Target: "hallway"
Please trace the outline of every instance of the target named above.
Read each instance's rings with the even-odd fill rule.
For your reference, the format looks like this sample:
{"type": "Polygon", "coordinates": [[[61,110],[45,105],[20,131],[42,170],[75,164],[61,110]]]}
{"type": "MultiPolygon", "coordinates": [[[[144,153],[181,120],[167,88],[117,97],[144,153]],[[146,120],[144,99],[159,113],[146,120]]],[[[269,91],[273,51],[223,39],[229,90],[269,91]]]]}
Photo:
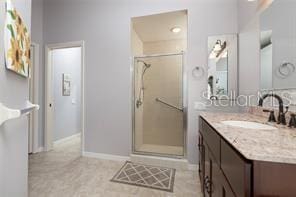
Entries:
{"type": "Polygon", "coordinates": [[[109,181],[122,166],[125,162],[110,161],[91,158],[82,157],[80,153],[80,137],[75,138],[55,146],[53,151],[48,152],[44,152],[29,156],[29,197],[94,197],[103,196],[107,197],[114,196],[134,196],[141,197],[162,196],[199,197],[200,187],[197,172],[187,171],[178,171],[177,169],[175,184],[174,193],[169,193],[161,191],[138,187],[123,184],[113,183],[109,181]]]}

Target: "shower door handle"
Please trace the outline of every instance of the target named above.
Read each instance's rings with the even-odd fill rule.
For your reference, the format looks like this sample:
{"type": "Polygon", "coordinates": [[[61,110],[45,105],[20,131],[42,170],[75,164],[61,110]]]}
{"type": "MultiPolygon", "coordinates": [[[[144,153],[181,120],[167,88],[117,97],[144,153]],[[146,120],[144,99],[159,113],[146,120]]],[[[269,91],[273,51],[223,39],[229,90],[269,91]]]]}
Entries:
{"type": "Polygon", "coordinates": [[[175,109],[179,111],[183,112],[183,109],[180,108],[166,102],[161,100],[161,99],[158,98],[154,99],[158,102],[159,102],[167,106],[175,109]]]}

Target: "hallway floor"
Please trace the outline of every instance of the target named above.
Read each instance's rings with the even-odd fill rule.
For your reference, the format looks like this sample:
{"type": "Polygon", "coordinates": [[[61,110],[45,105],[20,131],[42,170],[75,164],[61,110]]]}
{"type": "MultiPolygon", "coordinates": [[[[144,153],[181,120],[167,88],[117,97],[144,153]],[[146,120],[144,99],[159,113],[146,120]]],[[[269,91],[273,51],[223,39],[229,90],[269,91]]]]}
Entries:
{"type": "Polygon", "coordinates": [[[125,162],[119,162],[82,157],[80,153],[80,138],[78,137],[61,144],[56,145],[53,151],[34,154],[29,157],[29,197],[101,197],[99,196],[107,197],[118,196],[123,197],[127,196],[142,197],[159,197],[172,196],[189,197],[201,197],[199,180],[198,177],[197,172],[189,171],[181,171],[177,170],[174,189],[174,193],[169,193],[162,191],[139,187],[116,183],[110,182],[110,180],[125,162]]]}

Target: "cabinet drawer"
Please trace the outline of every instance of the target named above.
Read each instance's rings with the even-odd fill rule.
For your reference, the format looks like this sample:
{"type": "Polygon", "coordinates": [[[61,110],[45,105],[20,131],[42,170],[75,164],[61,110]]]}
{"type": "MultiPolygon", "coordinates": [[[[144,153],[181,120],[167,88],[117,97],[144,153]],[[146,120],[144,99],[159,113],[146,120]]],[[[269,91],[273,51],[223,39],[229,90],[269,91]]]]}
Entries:
{"type": "Polygon", "coordinates": [[[214,157],[217,163],[220,165],[220,136],[209,126],[207,122],[202,119],[200,119],[201,124],[200,131],[202,133],[203,137],[203,139],[208,146],[214,157]]]}
{"type": "Polygon", "coordinates": [[[236,196],[243,197],[247,197],[251,196],[250,186],[251,184],[251,164],[245,161],[238,153],[234,151],[232,147],[229,145],[223,140],[221,140],[221,169],[222,169],[234,192],[236,196]]]}

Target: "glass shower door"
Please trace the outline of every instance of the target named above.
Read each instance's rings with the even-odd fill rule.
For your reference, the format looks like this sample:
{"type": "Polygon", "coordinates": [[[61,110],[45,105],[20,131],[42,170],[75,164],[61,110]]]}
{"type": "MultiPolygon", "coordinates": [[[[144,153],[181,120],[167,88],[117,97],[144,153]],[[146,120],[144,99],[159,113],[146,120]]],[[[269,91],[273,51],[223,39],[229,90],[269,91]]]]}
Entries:
{"type": "Polygon", "coordinates": [[[184,156],[184,129],[183,119],[184,115],[183,110],[183,54],[176,54],[174,55],[166,55],[139,57],[134,59],[134,138],[133,147],[135,153],[152,155],[175,156],[184,156]]]}

